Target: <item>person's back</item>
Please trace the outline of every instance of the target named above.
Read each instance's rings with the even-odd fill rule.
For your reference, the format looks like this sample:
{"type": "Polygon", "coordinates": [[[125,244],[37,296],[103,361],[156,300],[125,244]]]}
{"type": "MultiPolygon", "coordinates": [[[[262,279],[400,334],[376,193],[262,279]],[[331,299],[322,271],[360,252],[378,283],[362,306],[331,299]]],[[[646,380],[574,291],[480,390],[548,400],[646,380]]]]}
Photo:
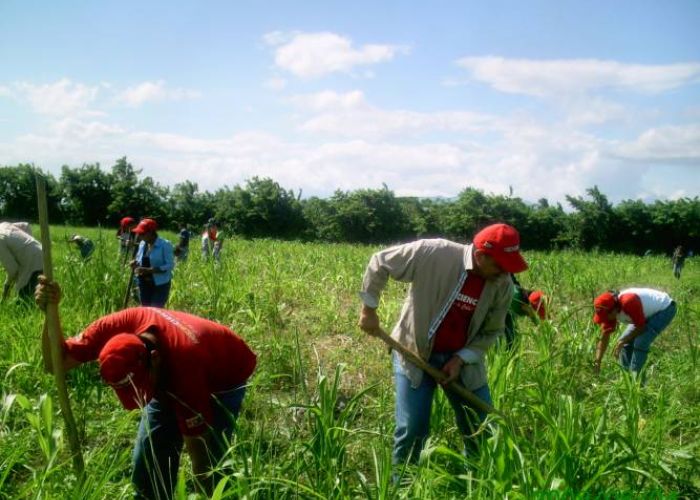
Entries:
{"type": "Polygon", "coordinates": [[[213,256],[216,261],[220,263],[221,256],[221,252],[222,248],[226,235],[224,231],[218,228],[216,235],[216,240],[214,244],[213,252],[213,256]]]}
{"type": "Polygon", "coordinates": [[[179,236],[179,243],[178,243],[181,248],[188,248],[189,246],[190,237],[190,233],[188,229],[184,227],[180,229],[179,236]]]}
{"type": "Polygon", "coordinates": [[[680,277],[686,255],[683,248],[680,244],[674,251],[672,256],[673,270],[674,275],[678,280],[680,277]]]}
{"type": "Polygon", "coordinates": [[[13,222],[12,224],[16,227],[29,235],[33,237],[31,226],[28,222],[13,222]]]}
{"type": "Polygon", "coordinates": [[[7,297],[11,285],[14,281],[16,289],[21,296],[31,295],[31,289],[43,267],[42,245],[27,233],[12,223],[2,222],[0,226],[0,259],[7,274],[3,295],[3,299],[7,297]]]}
{"type": "Polygon", "coordinates": [[[179,240],[174,250],[175,256],[179,261],[183,262],[187,260],[189,251],[189,244],[191,236],[190,232],[187,228],[183,226],[178,234],[179,240]]]}
{"type": "Polygon", "coordinates": [[[78,235],[74,235],[70,240],[70,242],[74,243],[77,247],[83,260],[88,260],[91,256],[94,251],[94,243],[89,238],[82,236],[78,235]]]}
{"type": "Polygon", "coordinates": [[[678,246],[674,251],[672,258],[674,262],[682,262],[685,258],[685,253],[682,246],[678,246]]]}
{"type": "Polygon", "coordinates": [[[210,221],[204,226],[204,232],[201,237],[202,244],[201,248],[203,260],[208,260],[209,258],[210,252],[214,250],[217,239],[217,227],[212,218],[208,220],[210,221]]]}

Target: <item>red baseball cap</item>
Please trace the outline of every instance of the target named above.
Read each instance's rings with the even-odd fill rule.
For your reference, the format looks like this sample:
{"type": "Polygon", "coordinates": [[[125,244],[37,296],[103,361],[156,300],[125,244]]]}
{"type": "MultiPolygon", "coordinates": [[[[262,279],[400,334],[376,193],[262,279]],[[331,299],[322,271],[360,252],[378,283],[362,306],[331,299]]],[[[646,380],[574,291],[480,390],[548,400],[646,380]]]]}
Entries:
{"type": "Polygon", "coordinates": [[[154,390],[150,378],[148,363],[149,353],[146,346],[138,336],[132,333],[120,333],[111,338],[104,346],[100,352],[98,359],[100,368],[100,374],[105,382],[112,387],[125,409],[132,410],[144,406],[153,396],[154,390]]]}
{"type": "Polygon", "coordinates": [[[530,293],[528,299],[529,303],[536,312],[541,320],[546,320],[546,312],[544,300],[544,296],[543,291],[537,290],[530,293]]]}
{"type": "Polygon", "coordinates": [[[123,218],[120,221],[120,227],[124,228],[134,223],[135,222],[133,218],[128,216],[123,218]]]}
{"type": "Polygon", "coordinates": [[[156,231],[157,227],[157,224],[155,220],[148,218],[143,218],[136,227],[132,229],[132,232],[139,234],[142,234],[153,231],[156,231]]]}
{"type": "Polygon", "coordinates": [[[518,231],[514,227],[502,223],[498,223],[486,227],[476,234],[473,241],[476,248],[491,256],[504,271],[510,273],[518,273],[526,270],[529,267],[520,253],[520,239],[518,231]]]}
{"type": "Polygon", "coordinates": [[[616,297],[610,292],[605,292],[594,299],[595,315],[594,313],[593,321],[598,324],[607,325],[611,323],[607,316],[609,311],[613,310],[616,304],[616,297]]]}

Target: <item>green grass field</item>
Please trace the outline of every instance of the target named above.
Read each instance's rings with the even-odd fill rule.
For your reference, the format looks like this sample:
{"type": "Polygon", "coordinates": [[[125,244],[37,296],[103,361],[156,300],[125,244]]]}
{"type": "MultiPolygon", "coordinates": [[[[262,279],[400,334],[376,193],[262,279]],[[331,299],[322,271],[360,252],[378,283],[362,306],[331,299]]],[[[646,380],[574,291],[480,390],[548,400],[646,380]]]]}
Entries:
{"type": "MultiPolygon", "coordinates": [[[[538,326],[519,319],[521,341],[514,355],[497,346],[489,355],[490,384],[495,403],[508,417],[488,420],[493,433],[477,457],[466,461],[460,454],[460,441],[449,404],[440,393],[433,408],[431,439],[417,466],[407,471],[400,486],[392,485],[390,458],[393,427],[393,398],[390,362],[385,346],[357,330],[358,290],[366,262],[375,248],[359,246],[228,240],[220,267],[202,262],[194,239],[189,262],[176,268],[169,307],[195,313],[233,327],[258,353],[258,366],[228,459],[235,473],[218,487],[215,498],[581,498],[700,497],[698,331],[700,324],[700,262],[690,258],[680,281],[674,280],[668,258],[568,252],[525,254],[532,267],[521,277],[522,284],[543,289],[551,299],[551,320],[538,326]],[[648,383],[642,389],[619,369],[608,352],[599,378],[590,369],[598,333],[591,322],[593,297],[608,287],[620,287],[640,284],[666,290],[679,303],[679,314],[653,346],[647,365],[648,383]]],[[[74,476],[53,381],[41,368],[40,335],[44,315],[35,308],[6,303],[0,310],[2,404],[0,408],[0,498],[130,498],[130,455],[139,415],[123,411],[109,388],[101,383],[94,363],[68,374],[71,399],[83,445],[87,474],[81,485],[74,476]]],[[[65,292],[60,308],[65,334],[76,334],[93,319],[120,308],[127,280],[112,230],[54,227],[52,232],[55,275],[65,292]],[[95,240],[97,248],[91,262],[82,263],[64,238],[76,231],[95,240]]],[[[392,282],[379,311],[387,330],[398,315],[405,288],[392,282]]],[[[187,460],[181,468],[180,499],[192,495],[187,460]]]]}

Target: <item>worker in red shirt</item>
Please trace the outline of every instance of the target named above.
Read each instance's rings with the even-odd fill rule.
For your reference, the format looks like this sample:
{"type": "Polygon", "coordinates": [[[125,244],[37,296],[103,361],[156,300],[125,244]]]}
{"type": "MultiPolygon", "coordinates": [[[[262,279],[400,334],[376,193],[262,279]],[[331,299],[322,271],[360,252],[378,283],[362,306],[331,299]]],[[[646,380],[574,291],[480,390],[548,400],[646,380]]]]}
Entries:
{"type": "Polygon", "coordinates": [[[121,219],[119,225],[116,235],[120,242],[120,253],[123,255],[128,254],[130,249],[134,248],[136,244],[135,241],[135,234],[131,231],[137,224],[134,218],[128,216],[121,219]]]}
{"type": "Polygon", "coordinates": [[[597,374],[600,370],[601,361],[608,347],[610,335],[616,328],[618,321],[629,324],[618,341],[613,351],[613,355],[619,358],[620,364],[626,369],[636,374],[640,372],[647,358],[650,346],[657,336],[670,324],[676,313],[676,303],[664,292],[648,288],[629,288],[620,292],[608,291],[598,296],[594,301],[595,314],[593,321],[601,326],[601,336],[597,345],[594,364],[594,369],[597,374]]]}
{"type": "MultiPolygon", "coordinates": [[[[79,335],[64,342],[64,365],[66,370],[97,359],[102,379],[113,388],[122,404],[128,410],[142,408],[142,416],[133,455],[132,481],[138,498],[172,498],[177,478],[183,441],[190,456],[198,489],[210,494],[215,478],[212,472],[227,450],[242,403],[247,382],[256,365],[256,356],[239,336],[225,326],[187,313],[148,307],[135,307],[105,316],[93,322],[79,335]]],[[[42,276],[35,295],[38,305],[45,307],[46,302],[59,303],[61,290],[56,283],[50,283],[42,276]]],[[[45,368],[52,371],[48,333],[45,327],[42,344],[45,368]]]]}

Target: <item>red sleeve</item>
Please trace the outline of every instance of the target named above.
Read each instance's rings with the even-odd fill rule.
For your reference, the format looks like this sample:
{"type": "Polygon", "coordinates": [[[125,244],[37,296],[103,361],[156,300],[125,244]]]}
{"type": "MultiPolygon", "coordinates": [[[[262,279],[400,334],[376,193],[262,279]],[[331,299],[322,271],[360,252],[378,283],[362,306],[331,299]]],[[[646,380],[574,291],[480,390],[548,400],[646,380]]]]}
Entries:
{"type": "Polygon", "coordinates": [[[148,328],[142,328],[143,322],[140,314],[138,314],[137,309],[127,309],[103,317],[90,324],[86,329],[77,336],[66,340],[65,347],[66,353],[76,360],[82,362],[87,362],[96,360],[105,344],[114,336],[121,333],[141,333],[148,328]]]}
{"type": "Polygon", "coordinates": [[[646,321],[641,300],[636,294],[630,293],[620,296],[621,309],[632,321],[635,327],[645,327],[646,321]]]}

